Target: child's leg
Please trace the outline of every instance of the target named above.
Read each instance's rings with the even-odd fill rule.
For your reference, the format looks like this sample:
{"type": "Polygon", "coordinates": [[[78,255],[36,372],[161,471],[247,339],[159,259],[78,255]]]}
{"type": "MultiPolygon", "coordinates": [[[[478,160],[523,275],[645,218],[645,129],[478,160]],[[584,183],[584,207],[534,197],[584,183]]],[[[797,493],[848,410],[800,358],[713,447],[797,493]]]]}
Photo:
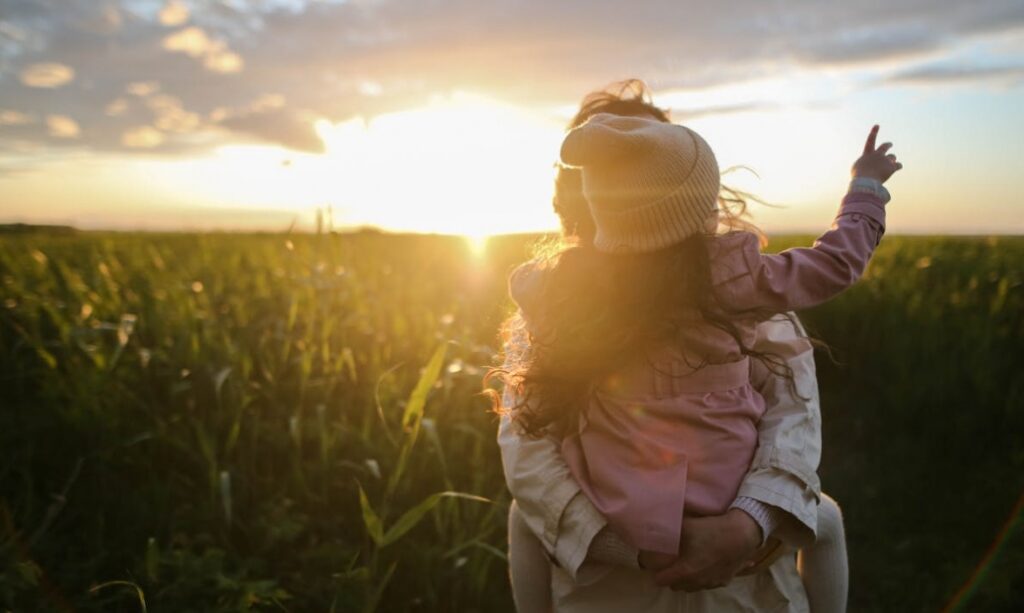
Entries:
{"type": "Polygon", "coordinates": [[[818,535],[815,543],[799,552],[798,566],[805,588],[812,613],[845,613],[847,604],[849,571],[844,531],[841,512],[835,500],[822,493],[818,514],[818,535]]]}
{"type": "Polygon", "coordinates": [[[539,540],[532,532],[521,515],[517,504],[513,501],[510,510],[508,523],[509,547],[508,557],[512,590],[517,611],[521,613],[546,613],[551,610],[551,569],[549,560],[539,540]]]}

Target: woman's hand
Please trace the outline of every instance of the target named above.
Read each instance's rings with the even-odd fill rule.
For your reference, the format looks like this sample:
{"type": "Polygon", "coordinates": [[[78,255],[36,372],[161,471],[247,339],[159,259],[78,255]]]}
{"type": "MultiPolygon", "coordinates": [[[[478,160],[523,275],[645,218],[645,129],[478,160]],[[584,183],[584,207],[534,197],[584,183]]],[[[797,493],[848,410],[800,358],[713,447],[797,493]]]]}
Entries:
{"type": "Polygon", "coordinates": [[[875,124],[869,133],[862,156],[855,162],[852,168],[852,176],[874,179],[882,183],[889,179],[894,173],[904,167],[897,160],[895,154],[887,153],[892,146],[889,142],[884,143],[876,149],[875,145],[879,127],[875,124]]]}
{"type": "MultiPolygon", "coordinates": [[[[760,526],[746,513],[738,509],[731,509],[722,515],[698,518],[684,518],[679,556],[669,565],[656,572],[655,581],[658,585],[671,586],[673,590],[696,591],[720,587],[726,584],[741,570],[747,566],[752,556],[761,543],[760,526]]],[[[643,551],[640,558],[643,564],[644,557],[643,551]]]]}

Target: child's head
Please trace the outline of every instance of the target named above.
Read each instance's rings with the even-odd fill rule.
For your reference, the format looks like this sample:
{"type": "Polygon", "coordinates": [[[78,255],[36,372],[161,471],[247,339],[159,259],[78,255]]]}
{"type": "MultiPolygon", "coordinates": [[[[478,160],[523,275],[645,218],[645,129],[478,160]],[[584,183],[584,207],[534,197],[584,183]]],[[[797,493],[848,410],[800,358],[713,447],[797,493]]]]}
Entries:
{"type": "Polygon", "coordinates": [[[689,128],[652,119],[601,113],[590,117],[586,122],[568,133],[561,147],[562,163],[582,169],[582,188],[597,227],[593,247],[607,253],[645,253],[665,248],[706,230],[710,219],[715,219],[720,188],[719,169],[713,152],[705,140],[689,128]]]}
{"type": "MultiPolygon", "coordinates": [[[[569,121],[565,129],[570,130],[583,124],[592,116],[599,113],[610,113],[622,116],[644,117],[668,123],[670,119],[668,110],[656,106],[651,99],[651,91],[644,82],[638,79],[628,79],[613,83],[589,93],[583,98],[576,113],[569,121]]],[[[585,244],[592,243],[595,230],[589,207],[582,193],[582,174],[579,168],[558,165],[554,184],[553,207],[560,221],[564,238],[577,240],[585,244]]]]}

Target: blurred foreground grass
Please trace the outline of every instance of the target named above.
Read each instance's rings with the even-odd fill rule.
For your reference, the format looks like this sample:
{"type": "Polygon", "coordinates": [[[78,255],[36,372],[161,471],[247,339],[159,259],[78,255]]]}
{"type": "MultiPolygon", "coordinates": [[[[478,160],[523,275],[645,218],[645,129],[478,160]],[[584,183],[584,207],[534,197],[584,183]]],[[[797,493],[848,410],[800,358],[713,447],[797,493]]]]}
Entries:
{"type": "MultiPolygon", "coordinates": [[[[511,611],[503,558],[507,499],[494,437],[496,424],[479,392],[482,369],[494,359],[496,328],[507,311],[504,274],[528,254],[528,238],[494,238],[480,257],[458,238],[379,235],[25,235],[0,240],[0,609],[138,611],[142,596],[149,610],[511,611]]],[[[845,510],[852,570],[851,610],[938,610],[958,597],[962,610],[1012,610],[1024,600],[1024,525],[1010,523],[1000,548],[995,540],[1024,489],[1024,239],[886,238],[864,281],[832,303],[802,314],[812,333],[830,344],[838,365],[819,355],[825,429],[822,482],[845,510]]],[[[803,241],[783,238],[773,248],[803,241]]]]}

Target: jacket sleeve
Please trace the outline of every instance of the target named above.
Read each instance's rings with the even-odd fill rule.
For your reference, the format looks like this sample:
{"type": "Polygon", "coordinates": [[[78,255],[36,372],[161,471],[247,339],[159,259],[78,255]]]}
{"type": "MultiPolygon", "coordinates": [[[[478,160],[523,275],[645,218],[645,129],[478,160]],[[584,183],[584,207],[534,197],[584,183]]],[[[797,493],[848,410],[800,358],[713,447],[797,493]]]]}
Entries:
{"type": "Polygon", "coordinates": [[[794,314],[776,316],[758,325],[754,348],[761,352],[774,354],[785,360],[794,373],[795,395],[786,379],[772,374],[755,360],[752,381],[765,400],[766,410],[758,425],[758,448],[751,466],[740,487],[738,497],[745,496],[782,509],[798,521],[786,523],[775,536],[795,547],[803,547],[813,542],[817,529],[817,508],[821,490],[817,472],[821,449],[821,424],[819,399],[812,345],[794,314]]]}
{"type": "Polygon", "coordinates": [[[558,441],[550,437],[533,439],[518,432],[507,415],[502,415],[499,426],[498,438],[507,485],[520,508],[521,515],[534,535],[538,537],[551,558],[575,579],[587,555],[591,542],[607,522],[580,489],[561,454],[558,441]]]}
{"type": "MultiPolygon", "coordinates": [[[[607,522],[582,491],[561,454],[560,440],[552,436],[533,438],[520,433],[506,413],[500,419],[497,438],[500,449],[506,483],[520,510],[520,514],[533,534],[537,536],[550,557],[575,579],[586,557],[591,543],[607,522]]],[[[526,331],[519,331],[519,337],[510,339],[506,349],[510,354],[524,351],[526,340],[521,336],[526,331]]],[[[516,405],[513,389],[506,388],[503,393],[503,406],[516,405]]]]}
{"type": "Polygon", "coordinates": [[[775,313],[812,307],[825,302],[849,287],[862,275],[884,232],[885,208],[880,197],[869,192],[850,191],[844,198],[831,228],[819,237],[811,248],[792,248],[777,254],[761,254],[756,236],[745,232],[719,241],[713,258],[729,263],[715,269],[715,293],[727,311],[767,310],[775,313]]]}

